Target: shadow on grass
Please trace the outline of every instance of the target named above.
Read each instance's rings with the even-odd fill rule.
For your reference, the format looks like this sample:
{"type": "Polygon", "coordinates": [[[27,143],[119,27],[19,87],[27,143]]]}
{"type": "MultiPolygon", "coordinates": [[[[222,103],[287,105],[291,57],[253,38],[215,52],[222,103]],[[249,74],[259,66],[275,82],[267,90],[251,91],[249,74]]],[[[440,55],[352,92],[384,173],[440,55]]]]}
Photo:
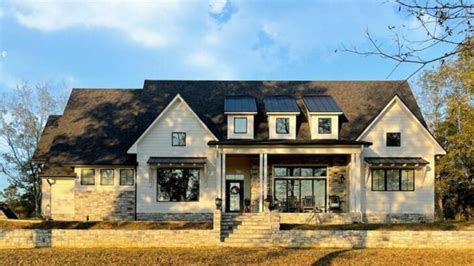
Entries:
{"type": "Polygon", "coordinates": [[[421,223],[405,224],[402,223],[398,224],[343,224],[339,225],[321,224],[280,224],[280,230],[390,230],[388,231],[401,230],[426,231],[434,230],[449,231],[465,230],[470,231],[474,230],[474,221],[463,222],[451,221],[449,222],[421,223]]]}
{"type": "Polygon", "coordinates": [[[340,250],[329,253],[312,263],[312,265],[318,265],[316,266],[323,265],[330,265],[333,260],[339,257],[352,250],[353,249],[347,249],[345,250],[340,250]]]}

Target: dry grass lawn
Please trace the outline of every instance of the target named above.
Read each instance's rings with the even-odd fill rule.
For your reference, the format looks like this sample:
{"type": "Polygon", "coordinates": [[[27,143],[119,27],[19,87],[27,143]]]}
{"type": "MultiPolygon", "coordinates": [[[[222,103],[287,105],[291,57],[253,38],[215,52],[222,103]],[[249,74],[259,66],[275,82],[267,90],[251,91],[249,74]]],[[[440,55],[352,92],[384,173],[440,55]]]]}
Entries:
{"type": "Polygon", "coordinates": [[[397,249],[354,249],[350,250],[336,249],[301,249],[279,248],[169,248],[143,249],[67,249],[45,248],[46,249],[0,250],[0,260],[2,265],[100,265],[104,264],[125,265],[135,264],[146,265],[166,264],[193,265],[199,264],[204,265],[253,264],[304,265],[345,265],[349,264],[366,265],[474,265],[474,250],[397,249]]]}
{"type": "Polygon", "coordinates": [[[0,229],[84,229],[82,230],[91,229],[108,229],[131,230],[143,230],[147,229],[156,230],[181,230],[188,229],[203,230],[212,229],[213,226],[211,222],[207,223],[174,222],[164,222],[142,221],[123,222],[105,221],[92,221],[88,222],[66,221],[53,221],[31,220],[0,220],[0,229]]]}
{"type": "Polygon", "coordinates": [[[301,224],[281,224],[280,229],[283,230],[380,230],[397,231],[402,230],[425,231],[441,230],[442,231],[450,230],[459,231],[461,230],[466,231],[474,231],[474,221],[461,222],[453,221],[449,221],[447,222],[424,223],[422,224],[353,224],[333,225],[301,224]]]}

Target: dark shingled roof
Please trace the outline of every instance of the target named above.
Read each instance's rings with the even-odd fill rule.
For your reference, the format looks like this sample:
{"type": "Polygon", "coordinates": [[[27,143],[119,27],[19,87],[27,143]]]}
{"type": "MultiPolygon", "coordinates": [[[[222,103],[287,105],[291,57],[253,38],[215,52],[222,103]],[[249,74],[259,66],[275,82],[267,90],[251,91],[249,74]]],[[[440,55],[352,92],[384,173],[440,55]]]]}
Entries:
{"type": "MultiPolygon", "coordinates": [[[[44,130],[35,158],[46,160],[50,163],[75,164],[94,164],[98,165],[117,164],[136,165],[135,155],[128,155],[127,151],[174,97],[179,93],[204,123],[219,140],[226,140],[227,127],[224,111],[225,96],[246,95],[254,97],[257,102],[258,113],[255,117],[255,140],[268,140],[267,120],[265,113],[264,98],[277,95],[290,95],[295,98],[299,108],[304,107],[302,97],[306,95],[331,95],[345,113],[341,117],[340,140],[355,140],[396,94],[399,96],[420,121],[425,125],[422,115],[408,84],[403,81],[160,81],[146,80],[143,89],[73,89],[63,115],[52,119],[44,130]]],[[[310,131],[306,114],[302,112],[297,119],[297,141],[310,140],[310,131]]]]}
{"type": "Polygon", "coordinates": [[[329,95],[314,95],[312,96],[305,96],[303,97],[303,101],[305,105],[309,112],[342,112],[341,108],[339,107],[333,98],[329,95]]]}
{"type": "Polygon", "coordinates": [[[45,156],[49,151],[53,141],[56,136],[58,132],[58,128],[59,120],[61,117],[61,115],[50,115],[48,118],[42,133],[40,141],[38,144],[34,154],[33,155],[33,161],[37,161],[38,162],[42,161],[46,159],[45,156]]]}
{"type": "Polygon", "coordinates": [[[225,97],[224,106],[224,112],[228,113],[237,112],[235,113],[244,112],[249,112],[254,113],[258,112],[256,102],[254,97],[248,96],[227,96],[225,97]]]}
{"type": "Polygon", "coordinates": [[[296,102],[294,97],[288,96],[269,96],[264,98],[265,111],[268,113],[275,112],[300,112],[300,110],[296,102]]]}

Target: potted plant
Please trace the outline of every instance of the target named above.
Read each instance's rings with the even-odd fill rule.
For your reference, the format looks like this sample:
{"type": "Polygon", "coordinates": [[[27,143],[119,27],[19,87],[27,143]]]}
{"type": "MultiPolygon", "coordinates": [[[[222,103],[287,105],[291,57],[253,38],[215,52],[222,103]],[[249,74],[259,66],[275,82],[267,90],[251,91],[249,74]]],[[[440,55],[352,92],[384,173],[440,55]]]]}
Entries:
{"type": "Polygon", "coordinates": [[[264,203],[265,208],[269,210],[272,210],[273,209],[272,202],[272,196],[268,195],[270,196],[267,196],[267,198],[265,198],[264,203]]]}
{"type": "Polygon", "coordinates": [[[250,208],[251,200],[249,198],[245,198],[244,201],[245,208],[244,211],[246,212],[250,212],[250,208]]]}
{"type": "Polygon", "coordinates": [[[217,198],[215,199],[216,209],[221,209],[222,205],[222,200],[221,198],[217,198]]]}

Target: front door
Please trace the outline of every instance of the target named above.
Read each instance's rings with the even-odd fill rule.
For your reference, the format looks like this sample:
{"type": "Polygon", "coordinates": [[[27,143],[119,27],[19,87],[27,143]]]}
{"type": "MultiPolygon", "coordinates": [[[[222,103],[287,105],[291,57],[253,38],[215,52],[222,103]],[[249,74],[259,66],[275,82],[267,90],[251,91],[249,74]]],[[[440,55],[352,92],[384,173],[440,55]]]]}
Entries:
{"type": "Polygon", "coordinates": [[[242,212],[243,210],[243,188],[243,181],[235,180],[227,180],[226,183],[226,212],[242,212]]]}

